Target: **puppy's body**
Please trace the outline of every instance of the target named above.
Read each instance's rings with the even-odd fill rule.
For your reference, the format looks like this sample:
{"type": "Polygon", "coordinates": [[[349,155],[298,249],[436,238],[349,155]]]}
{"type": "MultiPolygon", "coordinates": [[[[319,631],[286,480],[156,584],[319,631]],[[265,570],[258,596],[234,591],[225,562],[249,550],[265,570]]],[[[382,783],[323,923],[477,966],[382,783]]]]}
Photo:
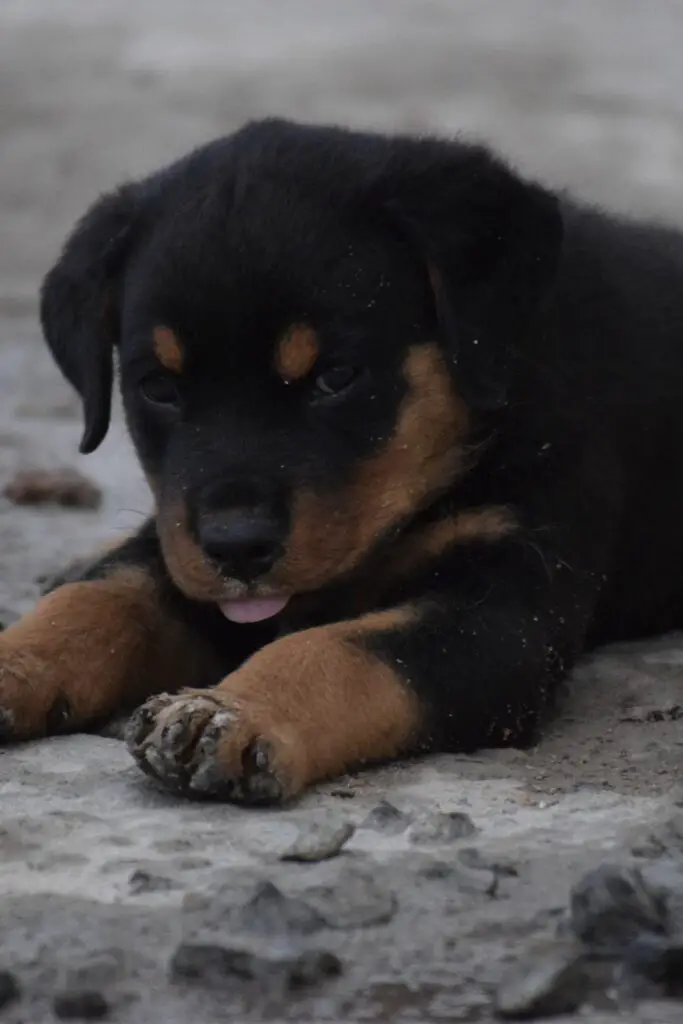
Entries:
{"type": "Polygon", "coordinates": [[[150,697],[131,722],[127,741],[140,766],[173,789],[252,802],[279,800],[356,763],[424,749],[470,749],[490,743],[528,742],[554,686],[583,650],[683,625],[683,469],[677,454],[683,438],[683,237],[674,232],[626,223],[574,205],[520,179],[480,148],[263,122],[199,151],[167,170],[99,201],[76,230],[43,288],[43,324],[57,361],[85,400],[85,450],[99,444],[108,423],[112,352],[118,346],[128,424],[158,504],[154,521],[75,581],[58,588],[0,640],[0,707],[8,739],[77,727],[150,697]]]}

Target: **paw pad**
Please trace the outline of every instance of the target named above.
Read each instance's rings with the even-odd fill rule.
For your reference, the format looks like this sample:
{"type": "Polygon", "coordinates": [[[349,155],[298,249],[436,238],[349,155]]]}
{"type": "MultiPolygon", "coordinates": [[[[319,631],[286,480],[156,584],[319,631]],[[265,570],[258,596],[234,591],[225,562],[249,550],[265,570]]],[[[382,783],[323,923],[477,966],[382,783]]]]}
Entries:
{"type": "Polygon", "coordinates": [[[259,738],[253,739],[254,730],[245,727],[243,712],[227,706],[209,694],[182,694],[175,696],[164,695],[151,699],[133,714],[126,730],[127,747],[142,770],[168,788],[196,798],[217,798],[236,802],[266,804],[281,801],[284,787],[273,768],[273,757],[269,744],[259,738]]]}

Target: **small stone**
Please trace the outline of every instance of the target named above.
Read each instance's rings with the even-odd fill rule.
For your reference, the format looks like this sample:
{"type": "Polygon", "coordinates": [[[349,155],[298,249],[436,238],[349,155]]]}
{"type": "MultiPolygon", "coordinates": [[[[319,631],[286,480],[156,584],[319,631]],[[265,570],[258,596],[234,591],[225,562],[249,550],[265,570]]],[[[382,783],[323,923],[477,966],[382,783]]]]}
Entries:
{"type": "Polygon", "coordinates": [[[667,854],[678,858],[683,850],[683,815],[678,813],[661,824],[651,833],[639,841],[632,849],[633,854],[637,856],[654,859],[667,854]]]}
{"type": "Polygon", "coordinates": [[[308,987],[328,978],[339,976],[342,972],[342,963],[333,953],[323,950],[311,950],[303,953],[296,959],[289,974],[288,982],[291,988],[299,988],[308,987]]]}
{"type": "Polygon", "coordinates": [[[109,1005],[102,994],[93,990],[69,990],[56,994],[53,1001],[53,1010],[56,1017],[63,1020],[99,1020],[105,1018],[109,1012],[109,1005]]]}
{"type": "Polygon", "coordinates": [[[131,875],[129,879],[130,893],[135,894],[164,891],[177,887],[171,879],[142,870],[136,870],[131,875]]]}
{"type": "Polygon", "coordinates": [[[19,999],[21,994],[20,987],[17,980],[13,974],[6,970],[0,970],[0,1009],[19,999]]]}
{"type": "Polygon", "coordinates": [[[376,882],[372,875],[354,868],[339,872],[334,886],[309,889],[306,894],[308,900],[330,928],[339,929],[349,929],[381,925],[389,922],[395,915],[398,909],[398,903],[394,894],[376,882]]]}
{"type": "Polygon", "coordinates": [[[93,510],[100,507],[102,499],[102,493],[99,487],[75,469],[65,468],[54,470],[25,470],[17,472],[13,479],[4,487],[3,494],[8,500],[17,505],[27,506],[42,505],[56,505],[64,507],[93,510]]]}
{"type": "Polygon", "coordinates": [[[312,934],[325,926],[325,919],[303,899],[286,896],[271,881],[259,884],[249,901],[239,909],[236,924],[237,928],[267,935],[292,932],[304,935],[312,934]]]}
{"type": "Polygon", "coordinates": [[[665,721],[675,721],[683,717],[683,706],[675,703],[671,703],[660,707],[645,707],[635,706],[629,709],[625,715],[621,717],[620,721],[627,723],[655,723],[665,721]]]}
{"type": "Polygon", "coordinates": [[[463,866],[456,869],[455,876],[457,886],[462,892],[472,894],[477,893],[492,899],[499,897],[500,876],[493,871],[467,868],[463,866]]]}
{"type": "Polygon", "coordinates": [[[637,980],[643,979],[656,985],[659,990],[658,995],[664,998],[675,998],[683,995],[683,939],[672,940],[656,935],[646,934],[638,937],[629,945],[625,953],[622,968],[622,974],[630,977],[632,991],[637,989],[637,980]]]}
{"type": "Polygon", "coordinates": [[[659,837],[654,834],[652,834],[638,841],[631,847],[631,854],[635,857],[646,859],[653,859],[662,856],[666,851],[665,846],[659,837]]]}
{"type": "Polygon", "coordinates": [[[171,978],[177,981],[200,981],[204,983],[222,984],[231,979],[265,982],[271,981],[292,989],[311,986],[327,978],[339,975],[343,969],[340,960],[329,951],[319,950],[301,952],[278,948],[261,953],[249,949],[228,947],[210,944],[183,943],[178,948],[172,958],[169,969],[171,978]]]}
{"type": "Polygon", "coordinates": [[[570,899],[571,926],[576,936],[587,945],[599,949],[617,951],[625,947],[642,933],[663,934],[667,928],[667,912],[666,903],[661,893],[655,891],[647,885],[641,871],[636,867],[605,864],[585,875],[573,888],[570,899]]]}
{"type": "Polygon", "coordinates": [[[409,840],[414,843],[447,843],[471,836],[478,830],[468,815],[460,812],[439,812],[429,817],[412,825],[409,832],[409,840]]]}
{"type": "Polygon", "coordinates": [[[313,821],[300,830],[299,834],[293,845],[279,856],[281,861],[317,862],[337,856],[355,832],[355,827],[351,822],[319,821],[313,821]]]}
{"type": "Polygon", "coordinates": [[[510,859],[503,857],[485,857],[477,847],[468,847],[459,851],[457,855],[458,860],[466,867],[473,870],[491,871],[497,875],[516,878],[519,874],[518,866],[510,859]]]}
{"type": "Polygon", "coordinates": [[[392,835],[400,834],[406,830],[411,822],[411,817],[396,807],[388,801],[384,800],[372,808],[360,826],[362,828],[392,835]]]}
{"type": "Polygon", "coordinates": [[[232,977],[250,980],[256,977],[256,959],[251,952],[241,949],[234,949],[207,943],[181,943],[174,953],[170,963],[170,976],[174,980],[214,981],[232,977]]]}
{"type": "Polygon", "coordinates": [[[488,868],[479,866],[475,869],[468,867],[461,863],[439,859],[434,859],[416,869],[416,876],[427,881],[441,881],[449,879],[453,888],[457,887],[461,892],[469,894],[480,894],[494,899],[498,893],[500,876],[488,868]]]}
{"type": "Polygon", "coordinates": [[[529,955],[504,978],[496,994],[495,1009],[498,1016],[504,1019],[521,1020],[557,1016],[574,1012],[580,1007],[587,994],[588,980],[586,975],[584,955],[571,944],[559,944],[554,946],[541,949],[529,955]]]}
{"type": "Polygon", "coordinates": [[[456,870],[453,865],[442,860],[434,860],[417,869],[417,876],[429,881],[436,880],[441,880],[453,878],[456,874],[456,870]]]}
{"type": "Polygon", "coordinates": [[[64,979],[64,987],[68,992],[98,991],[118,981],[125,975],[127,959],[125,951],[119,948],[113,947],[105,950],[95,951],[88,954],[82,959],[70,965],[64,979]]]}
{"type": "Polygon", "coordinates": [[[683,935],[683,859],[677,850],[675,856],[663,856],[643,865],[641,869],[646,883],[649,888],[661,897],[666,904],[668,932],[678,935],[683,935]]]}

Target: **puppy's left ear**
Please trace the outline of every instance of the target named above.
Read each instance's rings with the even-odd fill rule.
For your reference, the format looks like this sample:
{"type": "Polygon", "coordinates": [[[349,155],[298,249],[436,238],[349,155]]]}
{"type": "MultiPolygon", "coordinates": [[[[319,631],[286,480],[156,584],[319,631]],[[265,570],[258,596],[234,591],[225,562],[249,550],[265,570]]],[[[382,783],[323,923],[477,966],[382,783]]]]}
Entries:
{"type": "Polygon", "coordinates": [[[109,425],[113,376],[113,352],[119,333],[120,276],[130,250],[137,207],[132,186],[126,186],[116,192],[103,196],[88,211],[67,240],[59,259],[44,279],[41,291],[40,314],[43,331],[48,345],[63,374],[83,399],[84,431],[80,446],[81,453],[93,451],[105,437],[109,425]]]}
{"type": "Polygon", "coordinates": [[[554,281],[560,254],[563,230],[557,197],[538,185],[524,181],[482,147],[428,141],[403,140],[390,154],[379,186],[391,215],[409,236],[425,264],[433,290],[440,329],[452,361],[461,396],[474,408],[495,409],[504,406],[516,363],[537,309],[554,281]]]}

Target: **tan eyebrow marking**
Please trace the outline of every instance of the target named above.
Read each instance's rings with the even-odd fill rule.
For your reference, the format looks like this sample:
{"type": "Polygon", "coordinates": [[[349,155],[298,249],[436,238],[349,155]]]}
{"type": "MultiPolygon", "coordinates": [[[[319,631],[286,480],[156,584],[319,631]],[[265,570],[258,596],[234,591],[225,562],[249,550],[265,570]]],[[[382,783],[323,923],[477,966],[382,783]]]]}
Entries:
{"type": "Polygon", "coordinates": [[[163,326],[156,326],[153,331],[153,345],[155,353],[163,367],[177,375],[182,372],[184,357],[182,346],[176,335],[170,328],[163,326]]]}
{"type": "Polygon", "coordinates": [[[312,369],[318,357],[319,351],[319,344],[316,332],[310,327],[306,325],[292,325],[284,334],[278,344],[275,357],[275,367],[277,372],[286,383],[304,378],[312,369]]]}

